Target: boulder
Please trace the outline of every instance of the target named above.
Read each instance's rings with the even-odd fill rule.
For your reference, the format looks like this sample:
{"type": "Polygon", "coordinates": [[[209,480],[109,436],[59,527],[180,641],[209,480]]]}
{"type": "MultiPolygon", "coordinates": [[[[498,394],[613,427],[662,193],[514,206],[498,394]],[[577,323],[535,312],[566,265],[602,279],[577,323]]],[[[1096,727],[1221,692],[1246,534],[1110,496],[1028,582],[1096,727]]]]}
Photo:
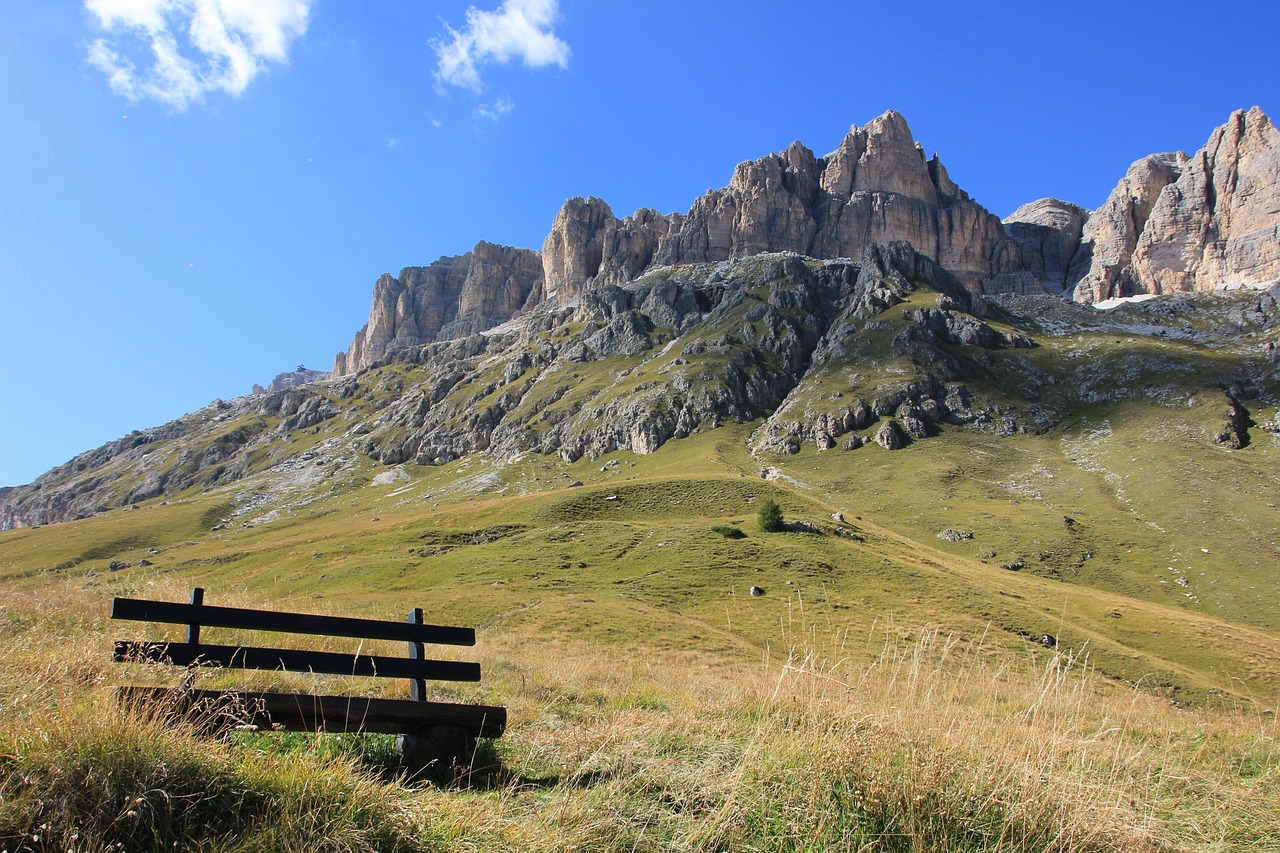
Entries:
{"type": "Polygon", "coordinates": [[[873,440],[886,450],[897,450],[906,446],[907,439],[902,429],[894,419],[888,419],[875,434],[873,440]]]}

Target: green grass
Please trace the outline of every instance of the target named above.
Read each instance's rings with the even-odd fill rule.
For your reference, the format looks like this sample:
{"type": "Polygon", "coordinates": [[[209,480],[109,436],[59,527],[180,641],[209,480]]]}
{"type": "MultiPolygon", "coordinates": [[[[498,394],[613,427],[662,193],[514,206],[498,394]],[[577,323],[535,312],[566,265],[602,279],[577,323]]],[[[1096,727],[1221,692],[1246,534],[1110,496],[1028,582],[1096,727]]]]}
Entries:
{"type": "MultiPolygon", "coordinates": [[[[0,591],[5,613],[25,613],[25,620],[0,623],[8,664],[0,676],[0,838],[12,849],[401,850],[554,851],[565,850],[925,850],[1011,852],[1266,850],[1280,838],[1280,754],[1273,719],[1236,702],[1186,710],[1096,677],[1086,659],[1050,654],[1032,659],[981,634],[969,639],[898,623],[875,628],[860,647],[799,612],[770,629],[767,655],[751,660],[688,646],[631,657],[604,653],[608,646],[534,624],[492,626],[480,632],[487,683],[449,696],[466,702],[498,696],[512,716],[506,738],[483,745],[472,773],[457,782],[413,783],[400,774],[387,737],[274,734],[211,741],[174,722],[123,711],[112,703],[108,684],[140,677],[93,652],[105,639],[98,592],[56,583],[38,592],[0,591]],[[44,649],[56,636],[70,654],[50,660],[44,649]]],[[[159,579],[153,594],[173,599],[182,583],[159,579]]]]}
{"type": "MultiPolygon", "coordinates": [[[[976,394],[1014,411],[1036,402],[1057,408],[1063,420],[1047,432],[1006,437],[949,425],[895,453],[874,446],[773,456],[754,450],[759,421],[700,431],[644,456],[624,450],[568,463],[555,455],[474,456],[432,468],[406,464],[407,481],[374,486],[380,466],[360,456],[312,481],[270,465],[351,428],[342,418],[287,437],[252,460],[250,477],[221,489],[188,491],[74,522],[0,533],[0,640],[9,652],[0,682],[0,836],[14,845],[196,849],[759,850],[1249,850],[1280,846],[1274,711],[1280,702],[1280,531],[1276,438],[1257,426],[1241,451],[1212,443],[1224,417],[1226,384],[1250,364],[1242,353],[1201,340],[1150,338],[1139,351],[1112,329],[1039,336],[1039,349],[977,352],[892,345],[907,311],[938,304],[936,294],[919,291],[862,332],[869,345],[825,366],[793,393],[786,418],[808,418],[937,369],[939,351],[965,366],[976,394]],[[386,740],[279,737],[215,743],[113,709],[107,683],[178,676],[108,665],[112,594],[180,600],[201,585],[209,602],[398,619],[420,605],[430,622],[478,626],[484,682],[439,689],[441,698],[511,706],[511,736],[487,747],[471,788],[427,795],[397,779],[386,740]],[[790,527],[765,536],[754,526],[762,502],[777,501],[790,527]],[[972,531],[972,539],[940,540],[944,529],[972,531]]],[[[647,402],[657,416],[679,401],[663,384],[679,373],[703,394],[728,365],[760,371],[749,347],[715,343],[727,333],[747,335],[744,304],[667,352],[551,367],[518,405],[538,409],[528,435],[590,428],[618,396],[647,402]],[[702,341],[720,349],[667,370],[684,346],[702,341]]],[[[444,380],[398,363],[359,376],[349,401],[361,419],[444,380]]],[[[225,673],[201,677],[212,686],[404,693],[403,685],[225,673]]],[[[454,389],[452,418],[501,401],[506,358],[454,389]]],[[[177,636],[161,626],[137,626],[137,640],[177,636]]],[[[1259,424],[1274,410],[1250,401],[1259,424]]],[[[226,642],[263,640],[227,632],[226,642]]]]}
{"type": "MultiPolygon", "coordinates": [[[[1270,510],[1254,495],[1200,518],[1201,492],[1172,488],[1171,478],[1185,478],[1174,442],[1159,443],[1132,475],[1124,437],[1169,421],[1153,412],[1153,421],[1133,420],[1101,442],[1086,424],[1073,432],[999,440],[958,429],[892,454],[872,446],[855,452],[811,450],[779,461],[797,480],[764,482],[742,444],[748,427],[677,440],[646,458],[624,453],[571,465],[535,456],[504,464],[471,460],[414,471],[411,483],[347,491],[255,526],[212,531],[244,489],[0,536],[0,575],[27,587],[75,577],[101,594],[136,593],[163,579],[207,587],[213,597],[247,590],[297,610],[322,605],[394,616],[421,604],[435,621],[519,627],[627,647],[705,647],[719,653],[758,654],[778,620],[800,606],[826,631],[859,635],[883,619],[938,624],[967,637],[995,627],[1005,647],[1032,650],[1041,635],[1054,635],[1065,649],[1088,649],[1100,673],[1194,702],[1220,691],[1273,706],[1280,691],[1280,646],[1270,628],[1275,606],[1274,552],[1263,525],[1270,510]],[[764,497],[778,501],[787,519],[810,522],[822,531],[729,539],[713,529],[751,524],[764,497]],[[970,541],[948,543],[935,536],[947,527],[975,531],[970,541]],[[1108,466],[1130,479],[1120,500],[1108,466]],[[759,600],[744,597],[750,585],[767,590],[759,600]],[[1000,567],[1016,559],[1025,566],[1017,573],[1000,567]],[[112,559],[135,567],[109,573],[112,559]]],[[[1203,481],[1265,482],[1267,442],[1199,457],[1203,481]]]]}

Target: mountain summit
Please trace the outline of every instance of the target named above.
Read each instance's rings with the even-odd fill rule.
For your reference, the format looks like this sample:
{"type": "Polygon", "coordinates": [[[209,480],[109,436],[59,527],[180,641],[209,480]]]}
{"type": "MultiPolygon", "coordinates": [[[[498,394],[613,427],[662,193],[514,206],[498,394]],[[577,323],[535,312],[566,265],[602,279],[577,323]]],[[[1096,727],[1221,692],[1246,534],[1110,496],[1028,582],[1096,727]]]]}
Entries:
{"type": "Polygon", "coordinates": [[[1214,289],[1227,285],[1262,286],[1280,278],[1280,133],[1257,107],[1234,113],[1193,158],[1181,153],[1151,155],[1135,163],[1101,207],[1092,213],[1067,202],[1047,198],[1022,206],[1003,223],[955,185],[936,154],[928,159],[902,116],[891,110],[862,127],[854,126],[836,150],[819,158],[797,141],[784,151],[738,165],[728,186],[700,197],[686,215],[642,209],[621,220],[600,198],[569,199],[557,214],[540,253],[480,243],[472,252],[379,278],[368,323],[335,361],[334,375],[347,375],[368,366],[395,348],[457,338],[493,327],[545,301],[574,306],[588,290],[631,282],[655,268],[732,260],[770,252],[790,252],[817,259],[860,258],[870,246],[904,241],[952,275],[970,292],[985,294],[1052,294],[1092,303],[1116,297],[1214,289]]]}
{"type": "Polygon", "coordinates": [[[571,199],[560,209],[540,252],[481,243],[468,253],[377,279],[369,322],[336,361],[332,379],[304,384],[304,373],[82,454],[26,486],[0,492],[0,528],[44,524],[257,477],[290,482],[292,492],[333,494],[383,476],[377,466],[442,465],[472,455],[502,461],[536,453],[566,465],[623,451],[649,455],[669,441],[729,425],[755,423],[746,447],[764,470],[804,449],[852,451],[871,444],[893,451],[959,427],[1000,437],[1045,433],[1128,404],[1199,412],[1190,433],[1209,448],[1244,448],[1254,425],[1280,433],[1279,303],[1280,255],[1280,134],[1258,109],[1235,114],[1196,155],[1164,154],[1140,159],[1096,212],[1051,198],[1029,203],[1002,223],[956,186],[937,157],[926,158],[900,114],[890,112],[850,132],[835,152],[820,158],[801,145],[738,166],[728,186],[699,198],[687,214],[641,210],[620,220],[600,199],[571,199]],[[1226,297],[1181,296],[1107,313],[1080,304],[1138,295],[1218,290],[1242,290],[1226,297]]]}

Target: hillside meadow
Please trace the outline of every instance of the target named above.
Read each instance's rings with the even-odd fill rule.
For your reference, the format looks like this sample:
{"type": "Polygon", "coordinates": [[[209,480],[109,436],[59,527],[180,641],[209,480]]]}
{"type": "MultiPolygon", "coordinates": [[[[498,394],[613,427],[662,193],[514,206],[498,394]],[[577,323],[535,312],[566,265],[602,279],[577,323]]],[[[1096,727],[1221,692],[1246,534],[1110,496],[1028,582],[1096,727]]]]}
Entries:
{"type": "MultiPolygon", "coordinates": [[[[700,434],[643,457],[625,453],[570,464],[537,455],[407,470],[408,480],[375,485],[372,468],[348,487],[301,500],[289,473],[269,473],[210,493],[186,493],[76,522],[0,533],[0,845],[9,850],[715,850],[1196,851],[1280,849],[1280,759],[1274,712],[1280,691],[1280,641],[1275,627],[1274,512],[1264,501],[1274,449],[1265,441],[1239,454],[1183,454],[1178,424],[1137,409],[1047,435],[998,439],[958,430],[891,454],[878,448],[757,460],[747,452],[750,425],[700,434]],[[196,585],[211,603],[398,619],[417,605],[431,622],[477,626],[480,644],[457,655],[484,664],[480,685],[431,687],[432,697],[506,705],[512,719],[506,737],[481,744],[467,773],[413,781],[400,772],[389,737],[261,734],[209,741],[187,726],[114,704],[111,685],[179,682],[161,667],[110,664],[111,640],[176,638],[162,627],[108,621],[112,595],[183,601],[196,585]],[[763,499],[777,500],[791,529],[766,535],[755,523],[763,499]],[[953,541],[937,537],[945,528],[973,534],[953,541]]],[[[295,675],[200,673],[200,686],[282,684],[294,690],[404,695],[405,685],[295,675]]]]}

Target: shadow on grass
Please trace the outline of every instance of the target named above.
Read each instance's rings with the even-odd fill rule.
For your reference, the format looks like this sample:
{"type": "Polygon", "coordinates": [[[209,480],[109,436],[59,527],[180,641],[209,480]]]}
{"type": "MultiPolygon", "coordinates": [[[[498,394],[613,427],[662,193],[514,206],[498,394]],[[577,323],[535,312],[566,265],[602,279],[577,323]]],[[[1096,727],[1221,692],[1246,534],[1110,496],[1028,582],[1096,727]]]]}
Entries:
{"type": "Polygon", "coordinates": [[[560,787],[587,789],[618,775],[615,769],[563,775],[529,776],[517,772],[504,764],[501,753],[493,739],[479,741],[469,764],[464,767],[445,768],[431,767],[413,774],[397,761],[394,765],[379,769],[380,774],[389,771],[391,775],[383,775],[384,779],[402,784],[429,784],[443,789],[482,792],[501,790],[544,790],[560,787]]]}
{"type": "Polygon", "coordinates": [[[309,755],[349,762],[357,769],[388,784],[435,787],[444,790],[481,792],[508,789],[544,790],[559,787],[588,789],[617,776],[618,770],[603,770],[559,775],[533,776],[521,774],[506,765],[495,740],[480,739],[468,764],[464,766],[432,766],[418,768],[407,765],[397,750],[394,735],[368,734],[326,734],[283,732],[236,732],[228,737],[233,748],[247,752],[263,752],[281,755],[309,755]]]}

